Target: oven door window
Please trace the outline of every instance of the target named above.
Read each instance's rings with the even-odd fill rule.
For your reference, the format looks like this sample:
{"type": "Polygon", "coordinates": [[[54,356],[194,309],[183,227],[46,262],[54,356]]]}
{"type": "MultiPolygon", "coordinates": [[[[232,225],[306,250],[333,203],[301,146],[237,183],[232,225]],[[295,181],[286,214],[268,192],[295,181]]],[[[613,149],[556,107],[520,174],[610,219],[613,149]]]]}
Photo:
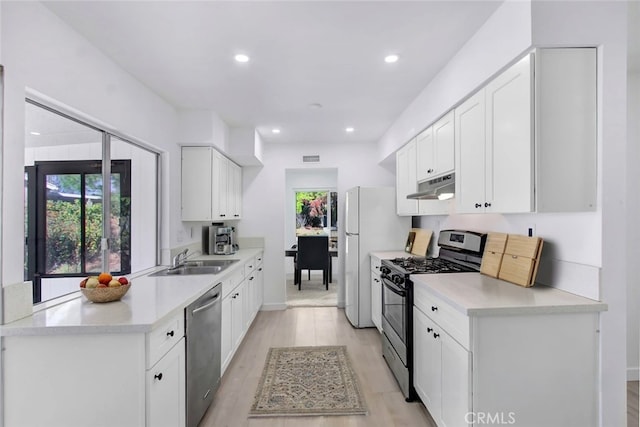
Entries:
{"type": "Polygon", "coordinates": [[[400,338],[406,343],[405,323],[406,315],[406,291],[397,287],[385,280],[383,280],[383,315],[389,324],[400,338]]]}

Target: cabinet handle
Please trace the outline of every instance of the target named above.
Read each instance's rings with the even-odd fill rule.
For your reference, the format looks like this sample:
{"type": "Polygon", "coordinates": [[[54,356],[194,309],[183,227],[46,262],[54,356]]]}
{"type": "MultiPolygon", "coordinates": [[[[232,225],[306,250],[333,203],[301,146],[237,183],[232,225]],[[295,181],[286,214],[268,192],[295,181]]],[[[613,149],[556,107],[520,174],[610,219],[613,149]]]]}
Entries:
{"type": "Polygon", "coordinates": [[[251,265],[247,266],[250,268],[253,268],[253,266],[251,265]]]}
{"type": "Polygon", "coordinates": [[[487,202],[485,202],[484,206],[486,207],[490,207],[491,205],[491,203],[487,202]]]}
{"type": "Polygon", "coordinates": [[[220,214],[220,217],[224,217],[227,215],[225,214],[220,214]]]}
{"type": "Polygon", "coordinates": [[[259,267],[258,271],[262,271],[264,269],[260,268],[259,267]]]}
{"type": "Polygon", "coordinates": [[[254,277],[253,276],[248,279],[250,280],[254,280],[254,277]]]}
{"type": "Polygon", "coordinates": [[[161,381],[163,377],[163,374],[161,373],[154,375],[154,379],[158,379],[156,380],[161,381]]]}
{"type": "Polygon", "coordinates": [[[238,214],[234,214],[234,217],[238,217],[241,215],[238,214]]]}
{"type": "Polygon", "coordinates": [[[376,278],[374,278],[375,283],[376,282],[380,282],[380,280],[376,278]]]}
{"type": "Polygon", "coordinates": [[[438,307],[436,306],[432,306],[431,309],[433,312],[437,311],[438,309],[438,307]]]}
{"type": "Polygon", "coordinates": [[[482,205],[478,203],[475,203],[475,208],[479,208],[483,206],[482,205]]]}
{"type": "Polygon", "coordinates": [[[173,337],[174,336],[174,332],[172,329],[171,331],[166,333],[167,336],[173,337]]]}
{"type": "Polygon", "coordinates": [[[434,330],[433,329],[429,327],[428,329],[427,327],[427,332],[430,333],[434,330]]]}
{"type": "Polygon", "coordinates": [[[441,335],[437,333],[433,333],[433,337],[436,339],[441,335]]]}

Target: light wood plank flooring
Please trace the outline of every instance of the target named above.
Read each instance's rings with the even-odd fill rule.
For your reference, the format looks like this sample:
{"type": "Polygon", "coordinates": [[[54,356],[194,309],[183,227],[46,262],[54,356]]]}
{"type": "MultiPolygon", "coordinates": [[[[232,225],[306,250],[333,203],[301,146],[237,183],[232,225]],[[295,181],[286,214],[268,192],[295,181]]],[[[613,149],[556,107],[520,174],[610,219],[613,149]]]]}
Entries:
{"type": "Polygon", "coordinates": [[[257,317],[223,377],[221,385],[214,398],[214,402],[203,418],[200,427],[238,427],[242,426],[279,427],[290,427],[304,425],[308,427],[416,427],[421,426],[436,427],[422,403],[416,402],[406,403],[381,354],[380,336],[375,328],[359,329],[353,328],[346,319],[344,311],[335,307],[303,307],[279,311],[259,312],[257,317]],[[247,418],[269,347],[310,346],[316,345],[346,345],[368,405],[369,413],[365,416],[274,417],[265,418],[247,418]]]}

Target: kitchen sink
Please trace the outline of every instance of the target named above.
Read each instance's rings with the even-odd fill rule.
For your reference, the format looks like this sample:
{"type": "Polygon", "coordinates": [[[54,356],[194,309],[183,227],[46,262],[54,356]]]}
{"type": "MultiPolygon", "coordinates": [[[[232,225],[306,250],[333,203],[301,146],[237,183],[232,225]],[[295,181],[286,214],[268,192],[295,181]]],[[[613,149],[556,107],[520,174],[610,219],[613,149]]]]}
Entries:
{"type": "Polygon", "coordinates": [[[185,275],[217,274],[229,267],[231,265],[239,261],[236,259],[230,259],[228,260],[209,260],[189,261],[178,267],[174,268],[168,268],[149,275],[151,276],[162,276],[185,275]]]}

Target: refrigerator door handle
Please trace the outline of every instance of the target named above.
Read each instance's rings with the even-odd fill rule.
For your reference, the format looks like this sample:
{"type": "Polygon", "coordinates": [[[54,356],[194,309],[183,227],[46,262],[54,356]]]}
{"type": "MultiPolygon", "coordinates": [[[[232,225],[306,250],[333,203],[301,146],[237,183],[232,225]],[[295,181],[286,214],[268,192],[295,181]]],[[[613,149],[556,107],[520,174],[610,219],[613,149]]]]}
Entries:
{"type": "Polygon", "coordinates": [[[346,234],[345,232],[346,236],[356,236],[360,235],[358,233],[354,233],[346,232],[346,234]]]}

